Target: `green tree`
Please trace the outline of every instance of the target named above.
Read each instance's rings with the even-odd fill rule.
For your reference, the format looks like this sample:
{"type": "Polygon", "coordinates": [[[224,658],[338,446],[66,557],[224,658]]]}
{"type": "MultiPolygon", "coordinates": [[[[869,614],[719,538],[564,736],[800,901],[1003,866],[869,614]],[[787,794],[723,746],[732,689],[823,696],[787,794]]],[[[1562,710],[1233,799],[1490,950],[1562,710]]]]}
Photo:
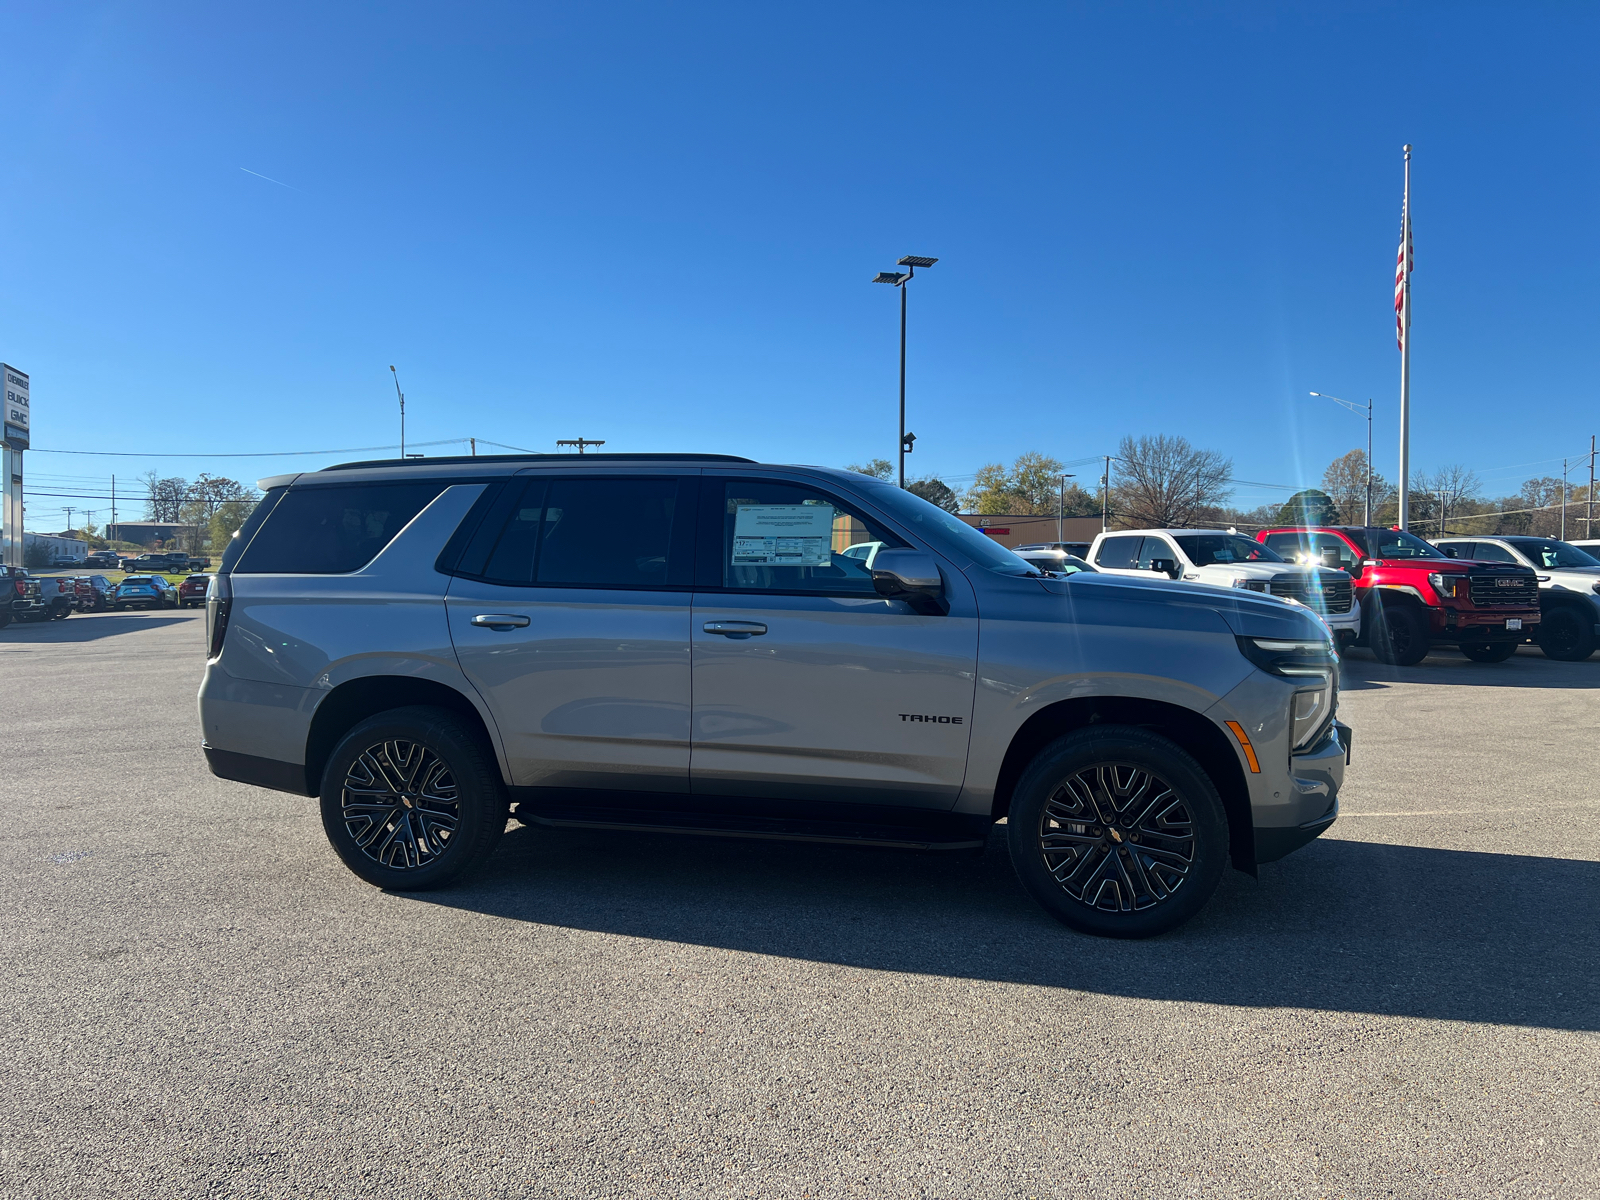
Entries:
{"type": "Polygon", "coordinates": [[[936,475],[926,477],[908,482],[906,490],[951,513],[960,512],[960,496],[936,475]]]}
{"type": "Polygon", "coordinates": [[[1063,497],[1061,487],[1062,463],[1054,457],[1038,452],[1026,452],[1018,457],[1008,469],[1003,463],[988,463],[978,471],[964,498],[966,510],[987,515],[1054,515],[1060,509],[1064,515],[1087,515],[1099,512],[1099,503],[1095,496],[1073,483],[1068,486],[1063,497]]]}
{"type": "Polygon", "coordinates": [[[892,479],[895,473],[895,465],[888,460],[880,458],[875,458],[864,464],[852,464],[846,467],[847,470],[865,475],[885,481],[892,479]]]}
{"type": "Polygon", "coordinates": [[[207,524],[207,541],[211,553],[220,553],[225,550],[232,537],[250,515],[256,505],[257,500],[232,500],[221,502],[207,524]]]}
{"type": "Polygon", "coordinates": [[[1339,523],[1339,506],[1328,494],[1318,489],[1305,489],[1291,497],[1278,511],[1277,522],[1284,525],[1300,525],[1325,526],[1339,523]]]}

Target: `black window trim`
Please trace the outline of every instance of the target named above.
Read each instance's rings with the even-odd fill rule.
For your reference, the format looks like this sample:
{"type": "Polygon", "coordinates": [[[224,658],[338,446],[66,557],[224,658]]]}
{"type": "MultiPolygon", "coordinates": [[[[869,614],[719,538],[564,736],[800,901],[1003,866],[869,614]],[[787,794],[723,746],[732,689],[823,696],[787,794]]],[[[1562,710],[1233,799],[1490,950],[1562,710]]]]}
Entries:
{"type": "MultiPolygon", "coordinates": [[[[772,588],[732,588],[722,584],[722,560],[726,493],[725,486],[735,482],[758,484],[773,483],[816,491],[859,518],[872,511],[867,504],[849,497],[841,497],[837,491],[807,477],[748,473],[737,474],[705,473],[702,477],[698,548],[695,565],[696,592],[721,595],[789,596],[880,601],[885,604],[894,603],[872,592],[837,590],[772,588]]],[[[893,523],[874,513],[869,520],[884,527],[909,548],[920,547],[893,523]]]]}
{"type": "MultiPolygon", "coordinates": [[[[675,505],[693,516],[699,508],[700,477],[698,473],[665,471],[647,472],[574,472],[570,470],[524,471],[500,480],[503,489],[480,513],[471,533],[459,542],[456,565],[448,565],[443,551],[435,565],[441,573],[495,587],[574,591],[602,591],[691,593],[697,589],[692,581],[696,552],[697,520],[679,521],[674,517],[672,538],[668,553],[668,573],[680,555],[690,565],[690,583],[632,584],[567,583],[501,580],[461,568],[459,560],[475,542],[479,526],[495,530],[483,553],[483,565],[488,565],[511,511],[532,486],[547,487],[558,481],[605,479],[614,481],[672,479],[680,487],[675,505]]],[[[462,531],[460,525],[445,548],[448,552],[462,531]]],[[[461,523],[467,526],[472,514],[461,523]]]]}

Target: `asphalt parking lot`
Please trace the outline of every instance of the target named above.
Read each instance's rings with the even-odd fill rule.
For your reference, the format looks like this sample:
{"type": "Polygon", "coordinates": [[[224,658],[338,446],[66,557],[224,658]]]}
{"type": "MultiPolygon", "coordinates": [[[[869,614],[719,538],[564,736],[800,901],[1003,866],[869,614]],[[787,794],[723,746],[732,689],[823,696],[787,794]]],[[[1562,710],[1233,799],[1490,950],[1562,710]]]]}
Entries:
{"type": "Polygon", "coordinates": [[[485,881],[431,896],[385,895],[356,880],[327,849],[313,801],[212,779],[199,752],[194,701],[202,660],[202,613],[89,614],[0,632],[5,726],[0,1093],[0,1195],[7,1197],[740,1197],[1352,1196],[1567,1197],[1600,1193],[1600,793],[1595,786],[1600,661],[1560,665],[1526,649],[1507,664],[1478,666],[1447,650],[1415,668],[1383,668],[1361,651],[1350,657],[1342,709],[1357,738],[1341,819],[1329,836],[1251,879],[1231,871],[1209,909],[1178,933],[1140,944],[1084,939],[1056,925],[1020,893],[998,840],[976,864],[891,852],[532,830],[513,824],[485,881]]]}

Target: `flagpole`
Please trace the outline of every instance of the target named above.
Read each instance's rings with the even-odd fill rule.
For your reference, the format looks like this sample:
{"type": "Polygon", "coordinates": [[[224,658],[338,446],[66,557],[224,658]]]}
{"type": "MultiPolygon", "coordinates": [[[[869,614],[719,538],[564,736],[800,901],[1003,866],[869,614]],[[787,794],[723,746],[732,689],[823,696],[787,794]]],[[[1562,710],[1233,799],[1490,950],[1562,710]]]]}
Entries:
{"type": "Polygon", "coordinates": [[[1404,148],[1404,191],[1402,229],[1399,256],[1402,289],[1399,328],[1401,359],[1399,474],[1398,525],[1403,530],[1409,529],[1409,408],[1410,374],[1409,368],[1411,309],[1411,223],[1409,203],[1411,147],[1408,143],[1404,148]]]}

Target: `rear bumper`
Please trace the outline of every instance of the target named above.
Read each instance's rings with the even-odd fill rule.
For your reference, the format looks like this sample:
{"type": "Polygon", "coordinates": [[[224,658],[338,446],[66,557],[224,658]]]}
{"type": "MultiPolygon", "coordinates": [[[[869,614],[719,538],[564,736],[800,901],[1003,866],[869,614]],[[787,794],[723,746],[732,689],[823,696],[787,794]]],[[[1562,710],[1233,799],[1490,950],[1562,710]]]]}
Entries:
{"type": "Polygon", "coordinates": [[[212,773],[220,778],[304,796],[314,795],[307,785],[306,766],[217,749],[203,742],[203,750],[212,773]]]}

